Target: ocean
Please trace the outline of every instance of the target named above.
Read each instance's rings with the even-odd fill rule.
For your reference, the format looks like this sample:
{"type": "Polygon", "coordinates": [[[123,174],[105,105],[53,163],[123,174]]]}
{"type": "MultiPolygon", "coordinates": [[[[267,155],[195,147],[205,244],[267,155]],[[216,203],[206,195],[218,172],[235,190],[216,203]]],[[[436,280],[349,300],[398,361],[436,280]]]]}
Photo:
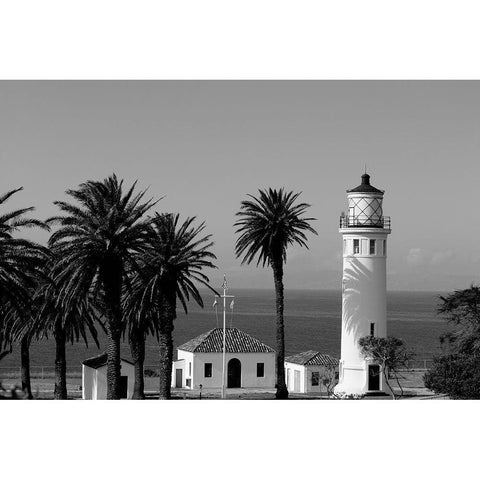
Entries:
{"type": "MultiPolygon", "coordinates": [[[[341,291],[295,290],[286,290],[285,295],[285,333],[286,355],[297,353],[307,350],[314,350],[340,357],[341,307],[341,291]]],[[[434,355],[440,353],[439,336],[449,329],[446,320],[437,316],[436,311],[439,301],[439,292],[395,292],[388,292],[387,307],[387,334],[404,339],[406,346],[415,353],[417,360],[431,359],[434,355]]],[[[275,348],[275,298],[273,290],[238,290],[228,292],[235,296],[233,317],[227,304],[227,326],[231,325],[245,331],[269,345],[275,348]]],[[[205,291],[203,295],[205,306],[203,310],[195,304],[190,304],[187,316],[178,308],[178,317],[175,321],[174,340],[174,348],[208,330],[222,325],[222,308],[218,308],[218,320],[213,307],[213,296],[211,292],[205,291]]],[[[106,335],[100,334],[101,349],[90,343],[87,348],[83,343],[67,344],[67,361],[69,369],[79,369],[83,360],[104,351],[106,344],[106,335]]],[[[54,368],[55,345],[53,338],[33,342],[30,350],[31,366],[54,368]]],[[[158,363],[158,349],[155,339],[149,337],[147,341],[145,366],[155,367],[158,363]]],[[[10,368],[17,368],[20,364],[19,348],[15,348],[13,352],[0,362],[0,372],[10,368]]],[[[128,343],[122,343],[122,356],[130,358],[128,343]]]]}

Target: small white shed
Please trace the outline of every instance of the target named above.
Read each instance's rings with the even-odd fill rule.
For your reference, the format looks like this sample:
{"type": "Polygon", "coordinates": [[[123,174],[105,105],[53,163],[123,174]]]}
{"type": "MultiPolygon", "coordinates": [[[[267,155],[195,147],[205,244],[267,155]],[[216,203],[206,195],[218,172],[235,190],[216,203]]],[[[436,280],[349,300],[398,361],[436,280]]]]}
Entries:
{"type": "Polygon", "coordinates": [[[326,354],[311,350],[294,355],[285,358],[285,362],[286,382],[288,391],[295,393],[326,392],[327,389],[323,382],[326,377],[332,382],[332,387],[336,384],[338,380],[339,360],[326,354]]]}
{"type": "MultiPolygon", "coordinates": [[[[236,328],[226,328],[226,388],[235,388],[273,389],[275,384],[275,362],[276,354],[273,349],[250,335],[236,328]]],[[[223,345],[223,328],[215,328],[201,335],[178,347],[177,352],[178,360],[173,362],[172,381],[172,387],[177,388],[198,389],[201,384],[203,389],[218,389],[222,387],[223,345]]]]}
{"type": "MultiPolygon", "coordinates": [[[[82,362],[82,398],[85,400],[102,400],[107,398],[107,353],[102,354],[88,359],[82,362]]],[[[121,398],[131,399],[133,395],[134,381],[134,364],[127,360],[121,358],[121,375],[120,379],[121,385],[121,398]]]]}

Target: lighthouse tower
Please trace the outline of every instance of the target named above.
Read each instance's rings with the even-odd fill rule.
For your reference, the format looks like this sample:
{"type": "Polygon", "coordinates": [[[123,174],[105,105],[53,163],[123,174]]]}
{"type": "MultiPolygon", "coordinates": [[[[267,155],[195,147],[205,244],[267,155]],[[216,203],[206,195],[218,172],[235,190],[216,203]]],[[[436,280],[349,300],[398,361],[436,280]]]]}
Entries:
{"type": "Polygon", "coordinates": [[[382,202],[384,193],[370,184],[370,176],[365,172],[360,186],[347,191],[348,213],[341,213],[339,230],[343,238],[342,318],[341,343],[341,356],[339,372],[339,382],[335,389],[336,393],[359,394],[374,394],[388,391],[388,387],[384,384],[379,365],[361,355],[358,339],[368,336],[386,337],[386,271],[387,237],[390,232],[390,218],[383,216],[382,202]]]}

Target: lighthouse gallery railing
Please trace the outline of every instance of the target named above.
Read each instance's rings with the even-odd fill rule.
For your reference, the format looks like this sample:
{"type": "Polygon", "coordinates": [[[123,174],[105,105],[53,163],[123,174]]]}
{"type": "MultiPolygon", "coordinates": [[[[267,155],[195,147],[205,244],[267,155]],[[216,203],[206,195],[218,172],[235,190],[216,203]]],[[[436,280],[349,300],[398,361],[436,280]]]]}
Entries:
{"type": "Polygon", "coordinates": [[[376,228],[391,229],[391,220],[389,216],[376,217],[356,216],[340,216],[340,223],[339,221],[340,228],[362,227],[369,228],[376,228]]]}

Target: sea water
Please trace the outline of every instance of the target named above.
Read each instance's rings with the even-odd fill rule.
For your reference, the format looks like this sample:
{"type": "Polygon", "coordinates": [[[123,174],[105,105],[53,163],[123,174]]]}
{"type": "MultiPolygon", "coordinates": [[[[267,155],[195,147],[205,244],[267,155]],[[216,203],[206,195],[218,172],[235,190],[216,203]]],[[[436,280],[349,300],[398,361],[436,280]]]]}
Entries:
{"type": "MultiPolygon", "coordinates": [[[[308,350],[313,350],[339,357],[340,353],[341,318],[341,291],[300,290],[286,290],[285,295],[284,321],[285,325],[285,354],[289,355],[308,350]]],[[[436,312],[440,301],[438,292],[389,292],[387,303],[387,326],[388,334],[403,339],[409,349],[415,353],[418,360],[429,359],[440,352],[439,336],[448,329],[446,320],[438,316],[436,312]]],[[[233,309],[229,309],[231,301],[227,302],[226,324],[240,329],[276,349],[276,330],[275,295],[273,290],[261,290],[238,289],[227,292],[235,297],[233,309]]],[[[223,326],[223,304],[219,302],[216,309],[213,307],[214,297],[211,292],[203,291],[204,309],[190,302],[188,314],[183,313],[179,305],[174,332],[174,348],[213,328],[223,326]]],[[[66,344],[68,368],[79,368],[83,360],[103,352],[106,347],[106,335],[102,331],[99,335],[100,349],[91,341],[87,347],[82,343],[66,344]]],[[[32,342],[30,354],[31,366],[54,367],[55,341],[51,338],[32,342]]],[[[147,340],[145,366],[155,367],[158,363],[158,347],[155,339],[150,336],[147,340]]],[[[19,347],[16,347],[13,352],[0,362],[1,369],[16,368],[20,365],[19,347]]],[[[122,343],[122,357],[131,358],[127,342],[122,343]]]]}

